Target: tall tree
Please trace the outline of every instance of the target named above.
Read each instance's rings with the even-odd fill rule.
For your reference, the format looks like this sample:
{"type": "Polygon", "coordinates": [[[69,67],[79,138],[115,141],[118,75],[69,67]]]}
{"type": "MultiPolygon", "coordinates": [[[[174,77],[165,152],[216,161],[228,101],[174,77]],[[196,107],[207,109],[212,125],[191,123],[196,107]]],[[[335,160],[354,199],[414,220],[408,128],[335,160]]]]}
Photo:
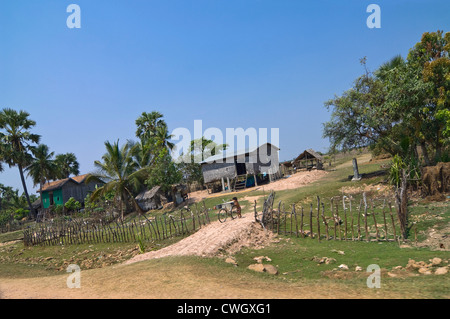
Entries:
{"type": "Polygon", "coordinates": [[[42,188],[45,183],[54,177],[57,169],[55,162],[53,159],[54,152],[50,152],[48,146],[44,144],[39,144],[32,152],[34,156],[33,160],[30,165],[26,167],[26,171],[28,172],[28,176],[32,178],[34,185],[39,185],[40,199],[41,203],[41,207],[43,207],[42,198],[42,188]]]}
{"type": "Polygon", "coordinates": [[[37,123],[29,118],[30,114],[22,110],[18,111],[8,108],[4,108],[0,113],[0,143],[3,149],[2,153],[3,161],[10,167],[17,166],[19,171],[20,176],[25,195],[29,206],[31,215],[35,217],[35,212],[32,206],[28,192],[24,175],[24,168],[28,166],[32,161],[31,151],[35,147],[34,144],[38,144],[40,139],[39,135],[31,133],[30,130],[37,123]]]}
{"type": "Polygon", "coordinates": [[[157,132],[157,128],[167,127],[162,114],[156,111],[149,112],[151,113],[143,112],[141,115],[136,121],[137,130],[136,131],[136,136],[142,141],[146,141],[150,138],[156,136],[157,132]]]}
{"type": "Polygon", "coordinates": [[[450,95],[450,61],[449,57],[450,39],[450,32],[443,36],[441,31],[434,33],[424,33],[422,40],[411,49],[406,60],[398,56],[380,66],[378,70],[372,73],[368,71],[356,80],[352,88],[324,104],[328,109],[333,108],[331,120],[324,124],[324,137],[329,137],[332,148],[346,149],[363,146],[370,146],[374,151],[381,150],[392,155],[398,155],[405,159],[409,158],[419,159],[417,150],[419,146],[426,165],[432,164],[444,154],[443,150],[450,145],[450,113],[449,109],[450,95]]]}
{"type": "Polygon", "coordinates": [[[132,153],[135,159],[141,168],[146,167],[151,168],[157,160],[162,158],[165,149],[171,151],[175,145],[169,141],[173,137],[169,133],[167,125],[163,119],[163,115],[155,110],[150,113],[143,112],[136,122],[137,127],[136,134],[140,141],[139,143],[129,142],[132,147],[132,153]]]}
{"type": "Polygon", "coordinates": [[[57,168],[56,173],[56,179],[62,179],[69,178],[71,174],[72,175],[76,176],[80,174],[79,168],[79,164],[76,157],[74,153],[66,153],[64,154],[60,154],[56,155],[55,159],[55,163],[57,168]]]}
{"type": "Polygon", "coordinates": [[[190,148],[186,154],[182,154],[180,159],[178,161],[178,166],[182,173],[182,178],[185,182],[189,184],[195,182],[203,184],[203,175],[201,167],[200,162],[206,159],[207,157],[216,155],[221,151],[225,150],[229,146],[226,144],[217,144],[213,141],[204,137],[192,140],[190,144],[190,148]]]}
{"type": "Polygon", "coordinates": [[[147,173],[147,168],[139,169],[136,163],[133,159],[130,144],[126,143],[120,147],[118,141],[111,144],[109,141],[105,142],[106,152],[102,157],[102,161],[95,161],[94,164],[98,171],[89,175],[86,180],[86,183],[99,179],[106,182],[103,186],[97,188],[91,195],[91,200],[95,200],[113,191],[120,207],[121,219],[123,219],[128,201],[132,202],[136,210],[141,213],[141,209],[135,200],[135,195],[140,189],[142,181],[147,173]]]}

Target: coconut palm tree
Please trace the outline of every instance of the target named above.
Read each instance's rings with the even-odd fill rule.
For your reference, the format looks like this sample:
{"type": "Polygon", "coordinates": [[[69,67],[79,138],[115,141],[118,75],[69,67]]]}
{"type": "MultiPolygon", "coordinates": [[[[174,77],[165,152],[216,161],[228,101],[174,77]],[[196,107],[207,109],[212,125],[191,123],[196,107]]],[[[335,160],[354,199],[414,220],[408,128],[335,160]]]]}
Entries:
{"type": "Polygon", "coordinates": [[[39,135],[31,133],[30,130],[37,123],[29,118],[29,113],[22,110],[18,111],[8,108],[4,108],[0,113],[0,143],[2,150],[2,161],[11,167],[17,166],[19,171],[20,176],[25,195],[30,209],[31,216],[35,216],[35,212],[32,206],[25,181],[24,172],[24,168],[28,166],[32,161],[32,157],[31,152],[35,146],[32,144],[38,144],[40,139],[39,135]]]}
{"type": "Polygon", "coordinates": [[[64,154],[60,154],[56,155],[55,159],[55,163],[57,168],[56,173],[56,179],[62,179],[69,178],[71,174],[75,176],[79,175],[79,164],[76,157],[74,153],[68,153],[64,154]]]}
{"type": "Polygon", "coordinates": [[[42,198],[42,186],[48,181],[54,177],[57,169],[54,159],[53,158],[54,152],[50,152],[48,146],[44,144],[40,144],[32,151],[34,158],[30,165],[26,166],[27,176],[31,178],[35,186],[39,184],[40,199],[41,203],[41,207],[43,207],[42,198]]]}
{"type": "Polygon", "coordinates": [[[130,199],[139,213],[143,212],[135,200],[135,193],[140,190],[141,182],[144,178],[147,172],[147,168],[138,169],[138,166],[133,159],[131,148],[128,142],[120,147],[118,141],[112,144],[108,141],[105,142],[106,152],[102,157],[102,161],[95,161],[93,165],[98,169],[98,173],[89,174],[86,180],[87,185],[91,181],[100,179],[106,183],[102,186],[97,188],[91,195],[91,200],[95,200],[113,191],[120,207],[121,219],[123,219],[126,206],[130,199]]]}

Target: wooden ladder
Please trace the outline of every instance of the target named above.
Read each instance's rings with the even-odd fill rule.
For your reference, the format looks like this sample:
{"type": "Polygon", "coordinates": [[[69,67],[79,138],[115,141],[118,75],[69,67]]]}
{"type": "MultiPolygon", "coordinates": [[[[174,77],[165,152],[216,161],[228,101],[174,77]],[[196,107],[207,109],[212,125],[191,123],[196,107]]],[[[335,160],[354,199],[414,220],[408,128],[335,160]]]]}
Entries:
{"type": "Polygon", "coordinates": [[[247,178],[247,174],[243,175],[237,175],[234,181],[234,191],[236,191],[241,190],[246,188],[247,178]]]}

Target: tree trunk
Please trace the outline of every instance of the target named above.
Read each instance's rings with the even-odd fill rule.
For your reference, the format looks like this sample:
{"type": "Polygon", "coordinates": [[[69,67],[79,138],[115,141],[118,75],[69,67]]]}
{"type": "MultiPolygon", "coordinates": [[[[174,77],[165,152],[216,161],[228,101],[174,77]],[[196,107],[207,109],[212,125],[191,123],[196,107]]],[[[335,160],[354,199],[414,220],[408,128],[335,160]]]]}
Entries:
{"type": "Polygon", "coordinates": [[[44,208],[43,206],[42,191],[42,186],[44,183],[45,182],[41,181],[39,187],[40,185],[39,189],[40,193],[40,204],[41,210],[43,213],[44,208]]]}
{"type": "Polygon", "coordinates": [[[30,218],[35,218],[36,216],[34,209],[32,206],[27,189],[22,166],[19,164],[18,166],[22,184],[26,198],[28,204],[30,209],[30,218]]]}
{"type": "Polygon", "coordinates": [[[422,152],[422,154],[424,158],[425,162],[425,166],[430,166],[431,164],[431,162],[429,157],[428,150],[427,151],[426,146],[424,142],[421,142],[420,144],[422,152]]]}
{"type": "Polygon", "coordinates": [[[395,195],[397,210],[398,217],[402,234],[403,240],[407,239],[408,216],[407,205],[407,176],[406,171],[404,168],[402,171],[402,176],[401,187],[396,189],[395,195]]]}

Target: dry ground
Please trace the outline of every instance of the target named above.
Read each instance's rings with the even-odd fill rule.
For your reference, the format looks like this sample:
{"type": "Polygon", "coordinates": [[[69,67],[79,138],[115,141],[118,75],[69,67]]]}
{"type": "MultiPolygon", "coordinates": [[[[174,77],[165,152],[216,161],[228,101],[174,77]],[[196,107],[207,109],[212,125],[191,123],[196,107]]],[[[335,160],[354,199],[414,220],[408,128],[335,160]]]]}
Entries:
{"type": "MultiPolygon", "coordinates": [[[[158,259],[126,265],[115,266],[99,269],[81,271],[81,288],[68,289],[66,283],[69,274],[39,278],[17,279],[1,279],[0,286],[0,298],[75,299],[79,298],[90,299],[116,298],[182,299],[205,298],[209,299],[226,298],[262,298],[266,299],[285,298],[361,298],[377,296],[377,292],[366,288],[359,291],[345,289],[342,284],[332,282],[325,284],[298,283],[294,284],[264,280],[250,274],[234,273],[226,268],[221,274],[216,273],[217,268],[202,264],[186,262],[185,258],[168,257],[163,259],[158,259]]],[[[402,296],[391,294],[393,298],[402,296]]]]}

